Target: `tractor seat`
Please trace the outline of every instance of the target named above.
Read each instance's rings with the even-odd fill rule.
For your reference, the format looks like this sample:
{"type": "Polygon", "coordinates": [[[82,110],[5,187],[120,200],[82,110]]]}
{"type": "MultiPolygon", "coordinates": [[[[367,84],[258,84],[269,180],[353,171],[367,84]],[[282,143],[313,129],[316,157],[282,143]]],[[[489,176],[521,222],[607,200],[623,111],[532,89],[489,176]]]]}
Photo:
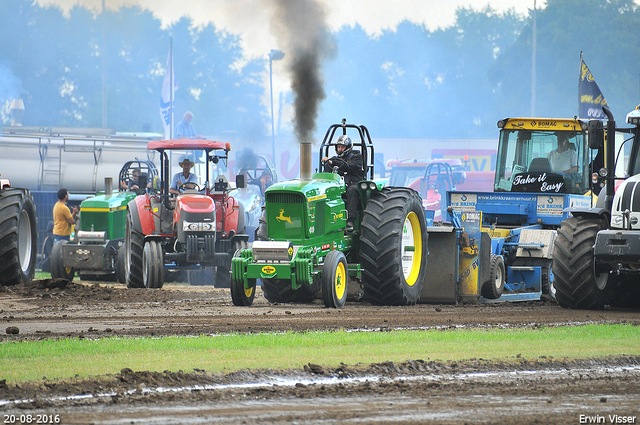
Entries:
{"type": "Polygon", "coordinates": [[[541,157],[539,158],[534,158],[530,163],[528,171],[531,172],[541,172],[550,173],[552,172],[550,164],[548,158],[541,157]]]}

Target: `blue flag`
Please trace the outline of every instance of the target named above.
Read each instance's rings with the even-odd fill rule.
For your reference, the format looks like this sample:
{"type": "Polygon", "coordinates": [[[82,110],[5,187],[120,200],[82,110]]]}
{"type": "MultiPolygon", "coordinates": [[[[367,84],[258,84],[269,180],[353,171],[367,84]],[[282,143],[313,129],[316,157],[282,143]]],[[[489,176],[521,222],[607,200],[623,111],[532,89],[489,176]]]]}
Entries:
{"type": "Polygon", "coordinates": [[[602,109],[602,106],[608,106],[607,102],[595,81],[590,71],[581,57],[580,77],[579,82],[579,119],[607,119],[602,109]]]}

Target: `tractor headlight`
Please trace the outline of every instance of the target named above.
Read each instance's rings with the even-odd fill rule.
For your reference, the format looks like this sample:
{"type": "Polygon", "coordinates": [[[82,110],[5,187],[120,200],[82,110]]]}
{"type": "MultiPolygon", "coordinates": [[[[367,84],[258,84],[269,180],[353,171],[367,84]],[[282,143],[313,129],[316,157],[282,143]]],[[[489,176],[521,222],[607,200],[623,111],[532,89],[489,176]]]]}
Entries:
{"type": "Polygon", "coordinates": [[[183,221],[183,231],[202,231],[206,232],[211,231],[215,231],[215,222],[191,222],[183,221]]]}
{"type": "Polygon", "coordinates": [[[612,215],[611,220],[611,226],[614,227],[621,227],[623,223],[623,217],[620,215],[612,215]]]}
{"type": "Polygon", "coordinates": [[[374,190],[377,188],[376,184],[377,183],[364,181],[359,183],[359,188],[362,190],[374,190]]]}

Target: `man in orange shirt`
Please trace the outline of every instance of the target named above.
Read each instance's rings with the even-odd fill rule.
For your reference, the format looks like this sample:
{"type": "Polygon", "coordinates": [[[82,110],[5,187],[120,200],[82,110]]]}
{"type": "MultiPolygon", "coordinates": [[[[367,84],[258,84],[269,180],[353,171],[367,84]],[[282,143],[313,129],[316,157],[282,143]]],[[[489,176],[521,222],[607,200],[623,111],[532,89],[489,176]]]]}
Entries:
{"type": "Polygon", "coordinates": [[[72,227],[77,222],[75,221],[78,211],[78,209],[75,205],[72,212],[66,204],[68,202],[69,196],[67,189],[63,188],[58,191],[58,200],[53,208],[54,229],[53,227],[54,242],[61,240],[69,241],[73,229],[72,227]]]}

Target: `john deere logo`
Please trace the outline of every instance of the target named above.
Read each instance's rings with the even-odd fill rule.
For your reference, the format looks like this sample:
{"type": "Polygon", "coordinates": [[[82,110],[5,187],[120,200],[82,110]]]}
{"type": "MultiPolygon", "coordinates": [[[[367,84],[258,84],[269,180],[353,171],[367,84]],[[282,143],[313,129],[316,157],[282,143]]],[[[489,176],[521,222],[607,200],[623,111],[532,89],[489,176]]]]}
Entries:
{"type": "Polygon", "coordinates": [[[265,274],[271,275],[271,274],[275,273],[276,269],[272,266],[265,266],[262,268],[262,272],[265,274]]]}
{"type": "Polygon", "coordinates": [[[289,224],[293,224],[290,217],[284,216],[284,209],[280,209],[280,214],[275,218],[279,221],[285,221],[291,223],[289,224]]]}

